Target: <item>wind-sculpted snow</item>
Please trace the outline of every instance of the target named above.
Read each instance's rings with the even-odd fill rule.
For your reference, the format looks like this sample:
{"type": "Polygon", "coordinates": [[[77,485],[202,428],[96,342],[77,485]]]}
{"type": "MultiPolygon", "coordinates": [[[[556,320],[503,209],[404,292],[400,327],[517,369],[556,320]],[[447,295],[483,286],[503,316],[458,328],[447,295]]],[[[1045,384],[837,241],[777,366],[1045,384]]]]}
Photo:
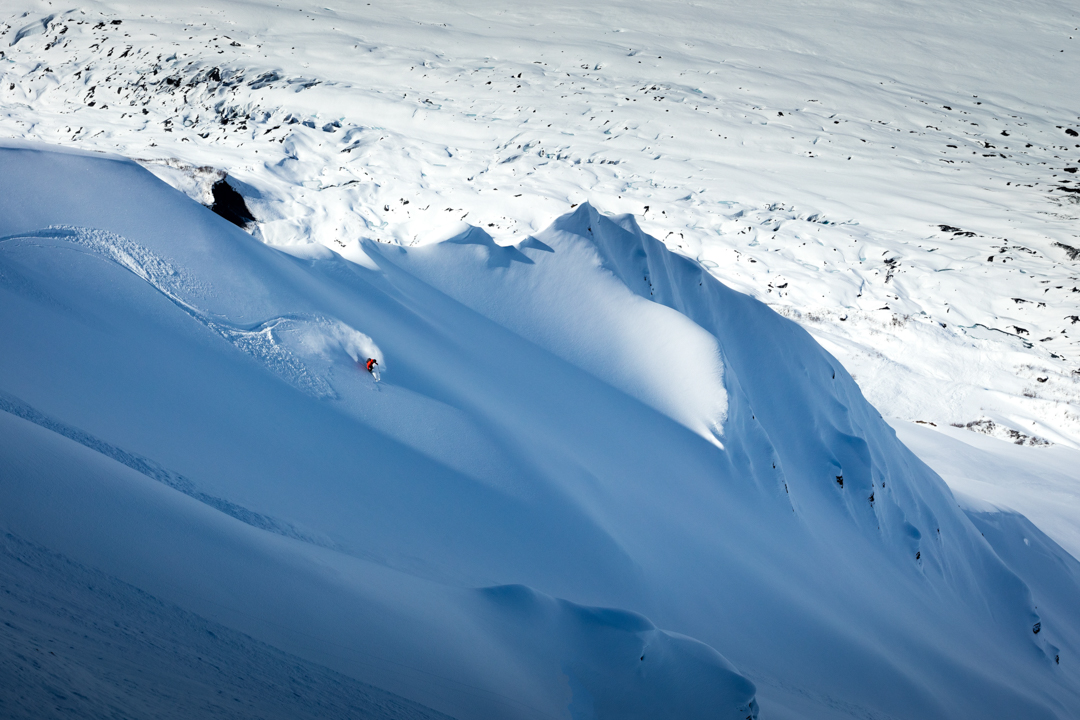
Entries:
{"type": "MultiPolygon", "coordinates": [[[[474,228],[441,244],[399,254],[381,251],[371,243],[365,248],[400,264],[464,304],[649,405],[712,441],[721,442],[727,405],[722,358],[716,338],[682,316],[654,302],[644,288],[649,284],[648,267],[619,268],[612,265],[612,255],[590,241],[620,230],[585,204],[570,220],[557,222],[549,231],[533,236],[516,247],[500,247],[482,229],[474,228]],[[493,270],[477,276],[477,264],[493,270]],[[596,220],[594,228],[589,221],[589,213],[596,220]]],[[[642,253],[620,236],[614,242],[623,241],[617,255],[628,254],[632,263],[642,253]]]]}
{"type": "Polygon", "coordinates": [[[7,136],[109,151],[136,158],[186,194],[209,206],[214,183],[228,175],[255,217],[252,234],[276,246],[317,242],[339,251],[362,238],[411,246],[459,234],[469,222],[505,245],[542,230],[574,204],[586,201],[608,214],[634,213],[647,233],[809,329],[855,375],[868,398],[889,417],[958,426],[1029,445],[1080,444],[1080,354],[1076,330],[1080,120],[1070,102],[1080,22],[1070,2],[1043,2],[1018,15],[1011,3],[991,0],[974,12],[961,0],[906,5],[777,0],[751,13],[737,2],[605,4],[588,9],[552,2],[508,8],[488,3],[367,2],[331,8],[319,3],[219,2],[121,3],[105,0],[80,8],[57,8],[45,0],[8,0],[0,14],[0,128],[7,136]]]}
{"type": "Polygon", "coordinates": [[[603,717],[648,720],[660,717],[709,717],[736,699],[735,715],[744,719],[758,716],[754,685],[740,675],[730,663],[713,649],[691,638],[657,629],[648,619],[635,613],[605,608],[587,607],[549,597],[521,585],[489,587],[480,591],[482,602],[492,608],[489,621],[506,643],[522,644],[523,634],[532,652],[521,660],[524,668],[551,683],[556,694],[568,681],[571,697],[568,709],[571,717],[603,717]]]}
{"type": "Polygon", "coordinates": [[[409,248],[367,240],[336,252],[313,246],[284,253],[267,246],[126,160],[22,145],[0,152],[0,337],[0,385],[9,411],[0,414],[0,528],[288,653],[458,718],[779,717],[1068,718],[1080,702],[1077,582],[1063,550],[1013,517],[965,513],[943,482],[902,445],[841,364],[792,321],[721,283],[696,261],[674,254],[627,216],[608,216],[587,204],[509,247],[478,229],[448,232],[451,241],[409,248]],[[378,384],[355,361],[369,352],[386,366],[378,384]],[[275,524],[266,528],[227,509],[237,507],[275,524]]]}

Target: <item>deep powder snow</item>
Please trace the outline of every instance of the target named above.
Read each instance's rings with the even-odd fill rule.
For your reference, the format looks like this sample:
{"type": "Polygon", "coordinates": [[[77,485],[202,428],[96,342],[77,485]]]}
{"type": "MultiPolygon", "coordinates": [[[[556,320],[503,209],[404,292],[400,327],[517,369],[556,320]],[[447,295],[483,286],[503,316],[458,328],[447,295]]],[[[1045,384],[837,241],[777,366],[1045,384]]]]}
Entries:
{"type": "Polygon", "coordinates": [[[626,216],[607,216],[587,204],[512,246],[499,245],[477,228],[438,244],[415,248],[368,242],[335,252],[311,247],[286,254],[267,246],[126,160],[15,144],[0,150],[0,331],[13,341],[1,355],[0,524],[18,547],[41,547],[278,650],[454,717],[848,717],[854,714],[919,718],[1066,717],[1078,705],[1076,601],[1080,584],[1076,560],[1022,518],[970,503],[962,509],[944,482],[902,445],[839,362],[793,322],[721,283],[697,262],[673,253],[626,216]],[[378,353],[385,370],[379,384],[356,365],[365,353],[378,353]]]}

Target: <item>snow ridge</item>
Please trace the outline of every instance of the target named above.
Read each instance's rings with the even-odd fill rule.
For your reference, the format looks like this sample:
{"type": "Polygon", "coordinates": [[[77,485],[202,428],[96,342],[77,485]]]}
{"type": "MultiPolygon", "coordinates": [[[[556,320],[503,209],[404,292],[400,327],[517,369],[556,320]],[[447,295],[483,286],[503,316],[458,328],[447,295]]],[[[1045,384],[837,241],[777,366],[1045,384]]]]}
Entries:
{"type": "Polygon", "coordinates": [[[501,244],[541,230],[573,204],[587,200],[608,213],[635,213],[652,235],[809,328],[855,374],[869,398],[889,416],[944,425],[989,422],[1023,436],[1075,447],[1080,420],[1074,309],[1078,281],[1070,248],[1077,247],[1077,117],[1061,101],[1076,25],[1072,9],[1050,2],[1019,20],[1004,4],[992,4],[976,17],[952,3],[913,9],[903,28],[886,5],[866,5],[854,16],[827,4],[811,19],[798,3],[748,18],[737,5],[624,7],[617,20],[600,11],[553,38],[534,35],[570,9],[547,5],[516,13],[474,13],[462,8],[366,4],[349,10],[225,2],[212,9],[180,2],[146,16],[110,3],[60,13],[36,0],[20,0],[0,27],[0,37],[11,38],[0,67],[1,124],[10,136],[103,149],[142,159],[160,175],[205,203],[208,177],[230,174],[256,215],[255,236],[280,246],[315,241],[340,250],[361,238],[411,245],[447,236],[448,220],[481,226],[501,244]],[[665,33],[655,30],[657,13],[668,18],[665,33]]]}
{"type": "MultiPolygon", "coordinates": [[[[729,26],[715,21],[733,6],[626,8],[627,32],[585,11],[556,43],[532,23],[558,7],[529,8],[488,20],[445,5],[445,22],[404,27],[409,7],[310,11],[225,2],[210,10],[170,4],[177,18],[85,18],[79,10],[16,43],[0,91],[20,97],[0,123],[22,137],[58,138],[174,160],[156,171],[198,196],[213,164],[230,172],[261,225],[249,236],[127,160],[24,143],[0,149],[0,337],[17,338],[0,357],[0,389],[39,424],[0,412],[0,528],[279,648],[460,718],[645,716],[772,717],[1066,718],[1079,703],[1078,577],[1066,553],[1013,514],[960,501],[898,438],[869,400],[885,396],[890,414],[967,423],[975,417],[1065,446],[1074,427],[1069,333],[1053,318],[1071,298],[1063,244],[1074,248],[1067,200],[1050,217],[1040,188],[1067,124],[1047,81],[1031,81],[1031,95],[970,99],[990,77],[974,60],[950,91],[899,40],[885,65],[856,63],[877,52],[846,23],[813,22],[789,30],[793,47],[765,54],[723,33],[775,36],[767,14],[729,26]],[[229,515],[233,505],[324,539],[313,544],[229,515]],[[319,38],[298,55],[254,36],[253,11],[272,37],[319,38]],[[207,502],[125,464],[195,479],[207,502]],[[369,352],[391,364],[378,384],[355,363],[369,352]],[[965,361],[1004,349],[1014,354],[959,374],[965,361]],[[960,137],[1000,146],[969,159],[960,137]],[[828,347],[759,299],[799,317],[828,347]],[[655,32],[662,9],[675,17],[670,34],[655,32]],[[1036,340],[1026,314],[1054,332],[1036,340]],[[1012,241],[988,257],[987,242],[1012,241]]],[[[1021,18],[993,2],[978,13],[1032,39],[1045,7],[1021,18]]],[[[1001,53],[1028,68],[1046,60],[1003,42],[1001,53]]],[[[925,22],[958,9],[948,4],[910,10],[925,22]]],[[[885,11],[867,6],[864,29],[885,11]]]]}

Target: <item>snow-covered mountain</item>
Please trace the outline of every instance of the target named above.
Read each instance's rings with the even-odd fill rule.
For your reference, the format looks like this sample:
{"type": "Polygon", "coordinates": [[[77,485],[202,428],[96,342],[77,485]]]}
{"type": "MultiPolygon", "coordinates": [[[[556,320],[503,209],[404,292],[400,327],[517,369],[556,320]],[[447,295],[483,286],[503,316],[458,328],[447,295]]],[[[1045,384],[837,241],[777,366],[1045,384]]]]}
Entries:
{"type": "Polygon", "coordinates": [[[268,2],[89,2],[70,10],[43,0],[10,0],[0,20],[0,133],[120,153],[139,160],[194,197],[210,201],[209,184],[226,171],[254,209],[258,236],[276,245],[317,242],[335,249],[364,237],[408,245],[449,237],[471,223],[505,244],[539,231],[583,200],[608,213],[630,213],[674,251],[700,260],[730,286],[749,293],[804,325],[850,368],[873,403],[892,418],[958,425],[1020,442],[1080,444],[1080,361],[1076,343],[1080,124],[1073,91],[1080,17],[1076,3],[944,2],[770,2],[766,4],[637,2],[516,6],[487,2],[272,3],[268,2]]]}
{"type": "Polygon", "coordinates": [[[515,246],[498,246],[479,228],[442,243],[412,249],[367,241],[337,254],[319,245],[273,250],[124,159],[17,145],[2,150],[0,238],[3,410],[0,523],[22,547],[45,548],[189,612],[320,666],[455,717],[748,717],[840,717],[859,712],[895,717],[1065,717],[1077,704],[1078,563],[1033,527],[1000,512],[964,513],[942,481],[903,446],[841,365],[800,328],[642,232],[630,216],[608,217],[586,204],[515,246]],[[379,360],[381,383],[358,365],[369,356],[379,360]]]}
{"type": "Polygon", "coordinates": [[[0,713],[6,716],[500,718],[1070,718],[1080,712],[1080,505],[1076,266],[1079,118],[1069,96],[1078,11],[1066,3],[908,3],[618,4],[514,8],[488,3],[309,4],[92,2],[73,9],[21,0],[0,8],[0,333],[0,713]]]}

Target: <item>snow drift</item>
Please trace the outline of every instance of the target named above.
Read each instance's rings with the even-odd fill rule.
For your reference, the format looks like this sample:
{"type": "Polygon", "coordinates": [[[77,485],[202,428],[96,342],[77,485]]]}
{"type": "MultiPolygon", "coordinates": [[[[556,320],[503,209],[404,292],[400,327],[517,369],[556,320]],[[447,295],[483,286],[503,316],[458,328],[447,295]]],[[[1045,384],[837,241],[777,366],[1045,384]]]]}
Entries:
{"type": "Polygon", "coordinates": [[[412,249],[355,241],[341,251],[274,251],[126,160],[23,145],[0,149],[0,332],[0,398],[0,528],[290,654],[458,718],[754,717],[775,717],[1066,718],[1079,706],[1076,561],[1022,522],[964,512],[941,480],[902,445],[843,368],[800,328],[642,232],[631,217],[607,217],[586,204],[515,246],[500,246],[477,228],[444,243],[412,249]],[[355,365],[365,355],[386,363],[381,384],[355,365]]]}

